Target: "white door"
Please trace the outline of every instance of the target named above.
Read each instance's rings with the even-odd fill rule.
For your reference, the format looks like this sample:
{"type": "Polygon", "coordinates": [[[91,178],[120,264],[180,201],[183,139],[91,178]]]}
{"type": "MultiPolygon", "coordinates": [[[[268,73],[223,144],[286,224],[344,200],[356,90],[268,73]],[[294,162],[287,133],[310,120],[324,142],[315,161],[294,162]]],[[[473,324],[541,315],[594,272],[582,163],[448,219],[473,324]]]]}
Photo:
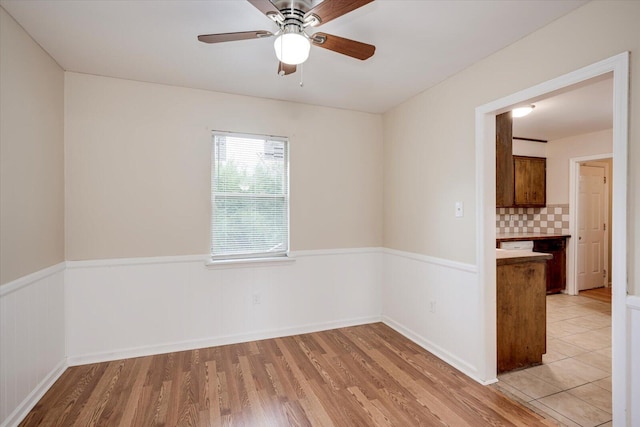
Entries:
{"type": "Polygon", "coordinates": [[[605,222],[605,171],[603,167],[581,165],[579,180],[578,221],[578,233],[577,268],[578,290],[597,288],[605,285],[604,256],[605,222]]]}

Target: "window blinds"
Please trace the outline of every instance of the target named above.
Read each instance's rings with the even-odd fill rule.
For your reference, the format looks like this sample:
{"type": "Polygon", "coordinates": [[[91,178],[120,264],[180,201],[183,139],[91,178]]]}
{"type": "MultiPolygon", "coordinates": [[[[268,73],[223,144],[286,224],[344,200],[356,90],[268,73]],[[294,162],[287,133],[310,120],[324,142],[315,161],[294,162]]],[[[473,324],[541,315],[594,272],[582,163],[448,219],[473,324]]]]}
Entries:
{"type": "Polygon", "coordinates": [[[224,259],[283,256],[288,252],[289,232],[288,144],[285,138],[219,133],[215,133],[212,153],[212,188],[211,253],[212,259],[224,259]]]}

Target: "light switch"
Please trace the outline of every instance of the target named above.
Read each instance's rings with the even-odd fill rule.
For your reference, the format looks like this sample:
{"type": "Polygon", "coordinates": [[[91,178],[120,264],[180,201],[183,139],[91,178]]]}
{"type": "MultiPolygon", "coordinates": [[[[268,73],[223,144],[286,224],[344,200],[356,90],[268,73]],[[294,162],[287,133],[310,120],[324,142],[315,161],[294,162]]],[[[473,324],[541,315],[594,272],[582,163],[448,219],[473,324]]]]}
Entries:
{"type": "Polygon", "coordinates": [[[464,207],[463,202],[456,202],[455,205],[455,217],[463,217],[464,213],[464,207]]]}

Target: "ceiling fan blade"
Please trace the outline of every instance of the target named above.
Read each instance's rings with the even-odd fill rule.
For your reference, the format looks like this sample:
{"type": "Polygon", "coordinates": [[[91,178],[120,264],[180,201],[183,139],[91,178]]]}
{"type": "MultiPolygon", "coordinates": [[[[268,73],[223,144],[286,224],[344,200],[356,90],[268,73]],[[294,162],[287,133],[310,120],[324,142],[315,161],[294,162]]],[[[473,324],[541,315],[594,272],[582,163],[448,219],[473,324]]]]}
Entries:
{"type": "Polygon", "coordinates": [[[372,45],[324,33],[315,33],[310,39],[314,45],[340,53],[361,60],[365,60],[373,56],[376,48],[372,45]]]}
{"type": "Polygon", "coordinates": [[[202,35],[198,35],[198,40],[205,43],[218,43],[232,41],[260,38],[269,37],[273,35],[270,31],[248,31],[246,32],[241,32],[225,33],[202,35]]]}
{"type": "Polygon", "coordinates": [[[278,69],[278,74],[282,76],[291,74],[296,72],[297,66],[295,65],[286,64],[282,62],[279,62],[278,69]]]}
{"type": "Polygon", "coordinates": [[[330,21],[348,13],[373,1],[374,0],[324,0],[305,14],[305,20],[309,17],[315,15],[321,22],[316,25],[324,24],[330,21]]]}
{"type": "Polygon", "coordinates": [[[268,16],[271,14],[275,14],[280,16],[284,19],[281,13],[270,0],[248,0],[250,3],[264,14],[268,16]]]}

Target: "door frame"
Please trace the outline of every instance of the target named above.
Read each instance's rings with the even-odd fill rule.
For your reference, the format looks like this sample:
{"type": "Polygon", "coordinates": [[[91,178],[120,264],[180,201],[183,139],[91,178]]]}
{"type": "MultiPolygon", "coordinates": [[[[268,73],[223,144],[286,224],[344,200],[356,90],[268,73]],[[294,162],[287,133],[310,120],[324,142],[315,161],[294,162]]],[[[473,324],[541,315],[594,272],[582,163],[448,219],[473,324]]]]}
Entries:
{"type": "Polygon", "coordinates": [[[626,308],[627,286],[627,192],[629,72],[629,52],[624,52],[550,80],[477,107],[475,111],[476,169],[476,238],[477,282],[479,297],[478,309],[479,319],[477,329],[481,350],[478,374],[486,383],[496,381],[496,259],[495,255],[496,213],[495,202],[496,198],[495,147],[496,129],[495,116],[509,110],[515,105],[547,96],[553,92],[608,73],[613,73],[613,149],[614,161],[612,179],[616,182],[612,198],[613,212],[611,224],[612,231],[612,408],[614,425],[628,425],[630,410],[627,374],[630,370],[629,358],[630,344],[627,340],[628,317],[626,308]]]}
{"type": "MultiPolygon", "coordinates": [[[[594,155],[570,158],[569,171],[570,182],[569,183],[569,227],[571,236],[578,236],[578,218],[577,211],[579,208],[579,193],[578,189],[579,177],[581,163],[589,163],[607,159],[613,159],[613,153],[605,153],[607,154],[594,155]]],[[[568,259],[567,292],[570,295],[578,295],[577,270],[577,240],[573,238],[568,239],[567,253],[568,259]]],[[[609,216],[608,218],[609,205],[611,202],[611,194],[609,194],[609,186],[605,185],[605,195],[606,203],[604,216],[607,227],[611,226],[609,216]]],[[[609,252],[608,241],[608,233],[606,233],[604,241],[604,256],[607,261],[608,267],[608,256],[609,252]]],[[[604,163],[605,176],[611,178],[608,164],[604,163]]],[[[609,280],[612,276],[612,271],[607,271],[607,279],[606,286],[608,286],[609,280]]]]}

